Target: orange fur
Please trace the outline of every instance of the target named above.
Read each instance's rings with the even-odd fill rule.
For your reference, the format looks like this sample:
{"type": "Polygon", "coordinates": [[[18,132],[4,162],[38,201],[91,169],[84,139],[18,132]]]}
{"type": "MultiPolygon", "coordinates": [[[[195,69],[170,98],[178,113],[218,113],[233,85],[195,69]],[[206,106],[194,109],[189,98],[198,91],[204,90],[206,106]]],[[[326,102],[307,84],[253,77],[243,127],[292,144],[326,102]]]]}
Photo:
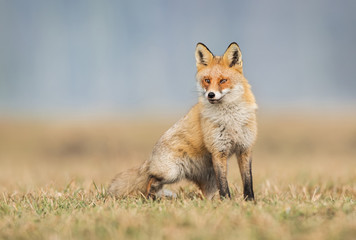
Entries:
{"type": "Polygon", "coordinates": [[[163,185],[175,182],[185,178],[197,184],[207,198],[211,198],[218,189],[221,197],[230,197],[227,179],[227,161],[234,153],[237,157],[244,186],[244,197],[250,200],[254,199],[252,184],[251,161],[251,150],[257,134],[256,117],[255,113],[256,107],[255,100],[248,83],[243,74],[241,53],[240,49],[236,43],[232,43],[221,57],[213,55],[205,45],[198,44],[195,52],[197,71],[196,77],[201,94],[198,103],[190,110],[188,114],[168,130],[159,140],[154,147],[151,158],[145,162],[141,167],[130,172],[120,174],[113,181],[109,189],[112,194],[119,195],[140,191],[147,196],[154,195],[162,189],[163,185]],[[213,92],[215,96],[208,96],[213,92]]]}

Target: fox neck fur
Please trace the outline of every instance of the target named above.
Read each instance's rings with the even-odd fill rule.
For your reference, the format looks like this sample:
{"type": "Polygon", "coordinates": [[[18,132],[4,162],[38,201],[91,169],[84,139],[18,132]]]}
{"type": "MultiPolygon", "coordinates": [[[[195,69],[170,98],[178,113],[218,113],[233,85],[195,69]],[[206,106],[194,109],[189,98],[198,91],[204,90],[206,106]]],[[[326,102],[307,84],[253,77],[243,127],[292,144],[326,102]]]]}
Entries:
{"type": "MultiPolygon", "coordinates": [[[[211,124],[214,126],[212,131],[205,133],[212,136],[204,138],[207,140],[214,148],[218,148],[214,151],[226,152],[229,156],[237,150],[246,150],[252,147],[255,141],[257,133],[257,128],[255,123],[256,119],[256,113],[257,105],[253,103],[253,104],[247,102],[242,99],[238,99],[237,101],[218,104],[211,104],[201,97],[198,104],[201,105],[201,119],[203,126],[211,124]],[[206,138],[212,138],[212,142],[206,138]]],[[[208,149],[212,151],[214,149],[208,149]]]]}

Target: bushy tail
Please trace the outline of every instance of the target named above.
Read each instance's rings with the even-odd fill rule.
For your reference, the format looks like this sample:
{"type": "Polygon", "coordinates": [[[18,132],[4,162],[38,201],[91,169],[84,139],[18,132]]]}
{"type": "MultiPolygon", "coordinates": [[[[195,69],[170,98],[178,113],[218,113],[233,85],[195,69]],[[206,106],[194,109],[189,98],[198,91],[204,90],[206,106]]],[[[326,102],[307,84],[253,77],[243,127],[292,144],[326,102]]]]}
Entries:
{"type": "Polygon", "coordinates": [[[119,197],[141,193],[146,194],[146,189],[149,179],[148,171],[146,164],[143,164],[141,167],[129,169],[129,170],[122,172],[117,175],[116,176],[111,183],[108,189],[108,191],[111,195],[119,197]]]}

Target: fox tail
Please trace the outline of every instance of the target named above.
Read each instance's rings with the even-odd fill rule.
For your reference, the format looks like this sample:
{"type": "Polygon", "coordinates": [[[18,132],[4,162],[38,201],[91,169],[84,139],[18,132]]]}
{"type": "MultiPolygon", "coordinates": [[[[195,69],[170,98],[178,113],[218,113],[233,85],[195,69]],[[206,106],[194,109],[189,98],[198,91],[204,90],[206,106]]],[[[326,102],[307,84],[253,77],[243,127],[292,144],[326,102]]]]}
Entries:
{"type": "Polygon", "coordinates": [[[146,194],[148,182],[149,180],[148,167],[144,163],[141,167],[133,168],[120,173],[114,178],[109,186],[108,191],[110,194],[117,197],[121,197],[139,193],[146,194]]]}

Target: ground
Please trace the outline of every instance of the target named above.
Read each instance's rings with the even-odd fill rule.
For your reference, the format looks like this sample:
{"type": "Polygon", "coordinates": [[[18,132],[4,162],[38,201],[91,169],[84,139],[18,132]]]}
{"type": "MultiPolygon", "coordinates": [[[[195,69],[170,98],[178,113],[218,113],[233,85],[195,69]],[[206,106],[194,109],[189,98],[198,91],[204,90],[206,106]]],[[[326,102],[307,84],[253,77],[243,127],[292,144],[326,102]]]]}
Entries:
{"type": "Polygon", "coordinates": [[[141,196],[121,199],[114,199],[106,193],[107,186],[114,175],[118,172],[141,163],[149,155],[153,145],[160,135],[174,123],[174,119],[159,120],[150,118],[123,119],[106,121],[100,120],[51,121],[0,119],[0,239],[355,239],[356,233],[356,116],[351,114],[340,114],[336,117],[330,114],[286,114],[265,114],[259,113],[259,137],[254,151],[253,171],[256,202],[245,202],[242,198],[242,186],[235,158],[229,161],[229,182],[233,199],[222,201],[217,197],[210,201],[203,198],[199,190],[193,185],[187,182],[168,187],[179,195],[176,199],[148,200],[141,196]]]}

